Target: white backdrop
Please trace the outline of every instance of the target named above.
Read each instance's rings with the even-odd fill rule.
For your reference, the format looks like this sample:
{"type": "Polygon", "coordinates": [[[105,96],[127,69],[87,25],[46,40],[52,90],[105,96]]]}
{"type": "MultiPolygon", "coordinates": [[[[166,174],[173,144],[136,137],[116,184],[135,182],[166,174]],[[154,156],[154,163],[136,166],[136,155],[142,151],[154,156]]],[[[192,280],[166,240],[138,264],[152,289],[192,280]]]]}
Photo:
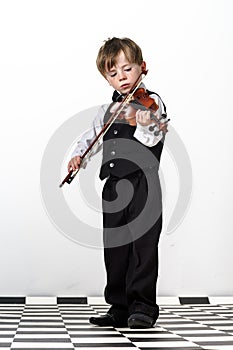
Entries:
{"type": "MultiPolygon", "coordinates": [[[[175,162],[165,149],[162,158],[161,167],[164,179],[164,199],[165,223],[160,243],[160,266],[158,294],[162,296],[189,295],[233,295],[233,257],[232,253],[233,231],[232,199],[233,177],[231,152],[233,144],[232,138],[233,26],[232,18],[233,4],[232,0],[184,0],[124,1],[110,2],[106,0],[91,2],[51,0],[29,1],[2,1],[0,2],[1,70],[0,78],[1,152],[1,202],[0,295],[102,295],[105,282],[102,250],[89,247],[76,243],[65,236],[54,226],[45,210],[41,196],[40,183],[41,162],[48,143],[55,131],[72,116],[88,108],[110,101],[112,90],[96,70],[95,61],[98,49],[108,37],[130,37],[141,46],[149,71],[145,82],[148,88],[158,92],[163,98],[167,106],[172,126],[182,139],[191,161],[193,176],[192,198],[184,220],[171,234],[167,234],[166,227],[175,205],[180,186],[175,162]]],[[[78,178],[67,189],[75,197],[77,189],[78,178]]],[[[96,179],[96,187],[100,191],[102,184],[96,179]]]]}

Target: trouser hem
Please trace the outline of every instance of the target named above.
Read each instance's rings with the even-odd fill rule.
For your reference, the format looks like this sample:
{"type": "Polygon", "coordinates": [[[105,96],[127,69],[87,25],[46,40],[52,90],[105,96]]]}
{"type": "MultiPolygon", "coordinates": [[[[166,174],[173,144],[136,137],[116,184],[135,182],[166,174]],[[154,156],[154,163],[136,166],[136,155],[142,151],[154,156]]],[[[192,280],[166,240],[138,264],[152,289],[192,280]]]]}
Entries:
{"type": "Polygon", "coordinates": [[[129,307],[129,314],[140,313],[146,314],[147,315],[153,318],[155,322],[158,319],[159,315],[159,309],[158,305],[152,306],[147,305],[145,304],[139,303],[135,303],[129,307]]]}
{"type": "Polygon", "coordinates": [[[113,307],[112,305],[108,311],[109,314],[113,315],[115,315],[113,316],[119,320],[127,320],[129,316],[129,313],[127,308],[121,307],[120,307],[113,305],[113,307]]]}

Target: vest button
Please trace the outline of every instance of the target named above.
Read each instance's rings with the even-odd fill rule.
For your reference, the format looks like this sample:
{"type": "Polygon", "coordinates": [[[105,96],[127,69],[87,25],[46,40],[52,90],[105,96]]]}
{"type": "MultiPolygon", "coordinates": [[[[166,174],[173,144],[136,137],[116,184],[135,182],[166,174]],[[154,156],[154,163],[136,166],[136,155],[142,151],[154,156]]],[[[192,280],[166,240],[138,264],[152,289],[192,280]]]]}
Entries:
{"type": "Polygon", "coordinates": [[[111,155],[113,156],[117,153],[115,151],[111,151],[111,155]]]}
{"type": "Polygon", "coordinates": [[[118,134],[118,130],[114,130],[113,132],[115,135],[118,134]]]}
{"type": "Polygon", "coordinates": [[[114,163],[110,163],[109,165],[112,169],[114,167],[114,163]]]}

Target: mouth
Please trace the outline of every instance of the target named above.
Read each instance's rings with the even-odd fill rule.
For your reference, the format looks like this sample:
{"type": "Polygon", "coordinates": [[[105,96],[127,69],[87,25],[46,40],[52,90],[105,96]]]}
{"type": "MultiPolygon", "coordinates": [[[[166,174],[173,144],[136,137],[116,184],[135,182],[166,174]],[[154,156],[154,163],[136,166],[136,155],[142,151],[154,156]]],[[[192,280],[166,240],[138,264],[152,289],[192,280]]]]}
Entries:
{"type": "Polygon", "coordinates": [[[121,84],[121,89],[126,89],[130,87],[130,84],[123,84],[122,86],[121,84]]]}

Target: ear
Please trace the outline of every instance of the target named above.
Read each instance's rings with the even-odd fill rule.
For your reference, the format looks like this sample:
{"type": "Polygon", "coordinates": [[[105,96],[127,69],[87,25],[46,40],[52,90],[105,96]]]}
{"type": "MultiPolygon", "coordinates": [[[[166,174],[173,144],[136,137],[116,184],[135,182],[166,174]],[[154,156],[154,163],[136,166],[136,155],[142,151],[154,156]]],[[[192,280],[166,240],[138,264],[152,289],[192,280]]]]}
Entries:
{"type": "Polygon", "coordinates": [[[144,60],[141,65],[141,70],[144,71],[146,70],[146,63],[144,60]]]}

